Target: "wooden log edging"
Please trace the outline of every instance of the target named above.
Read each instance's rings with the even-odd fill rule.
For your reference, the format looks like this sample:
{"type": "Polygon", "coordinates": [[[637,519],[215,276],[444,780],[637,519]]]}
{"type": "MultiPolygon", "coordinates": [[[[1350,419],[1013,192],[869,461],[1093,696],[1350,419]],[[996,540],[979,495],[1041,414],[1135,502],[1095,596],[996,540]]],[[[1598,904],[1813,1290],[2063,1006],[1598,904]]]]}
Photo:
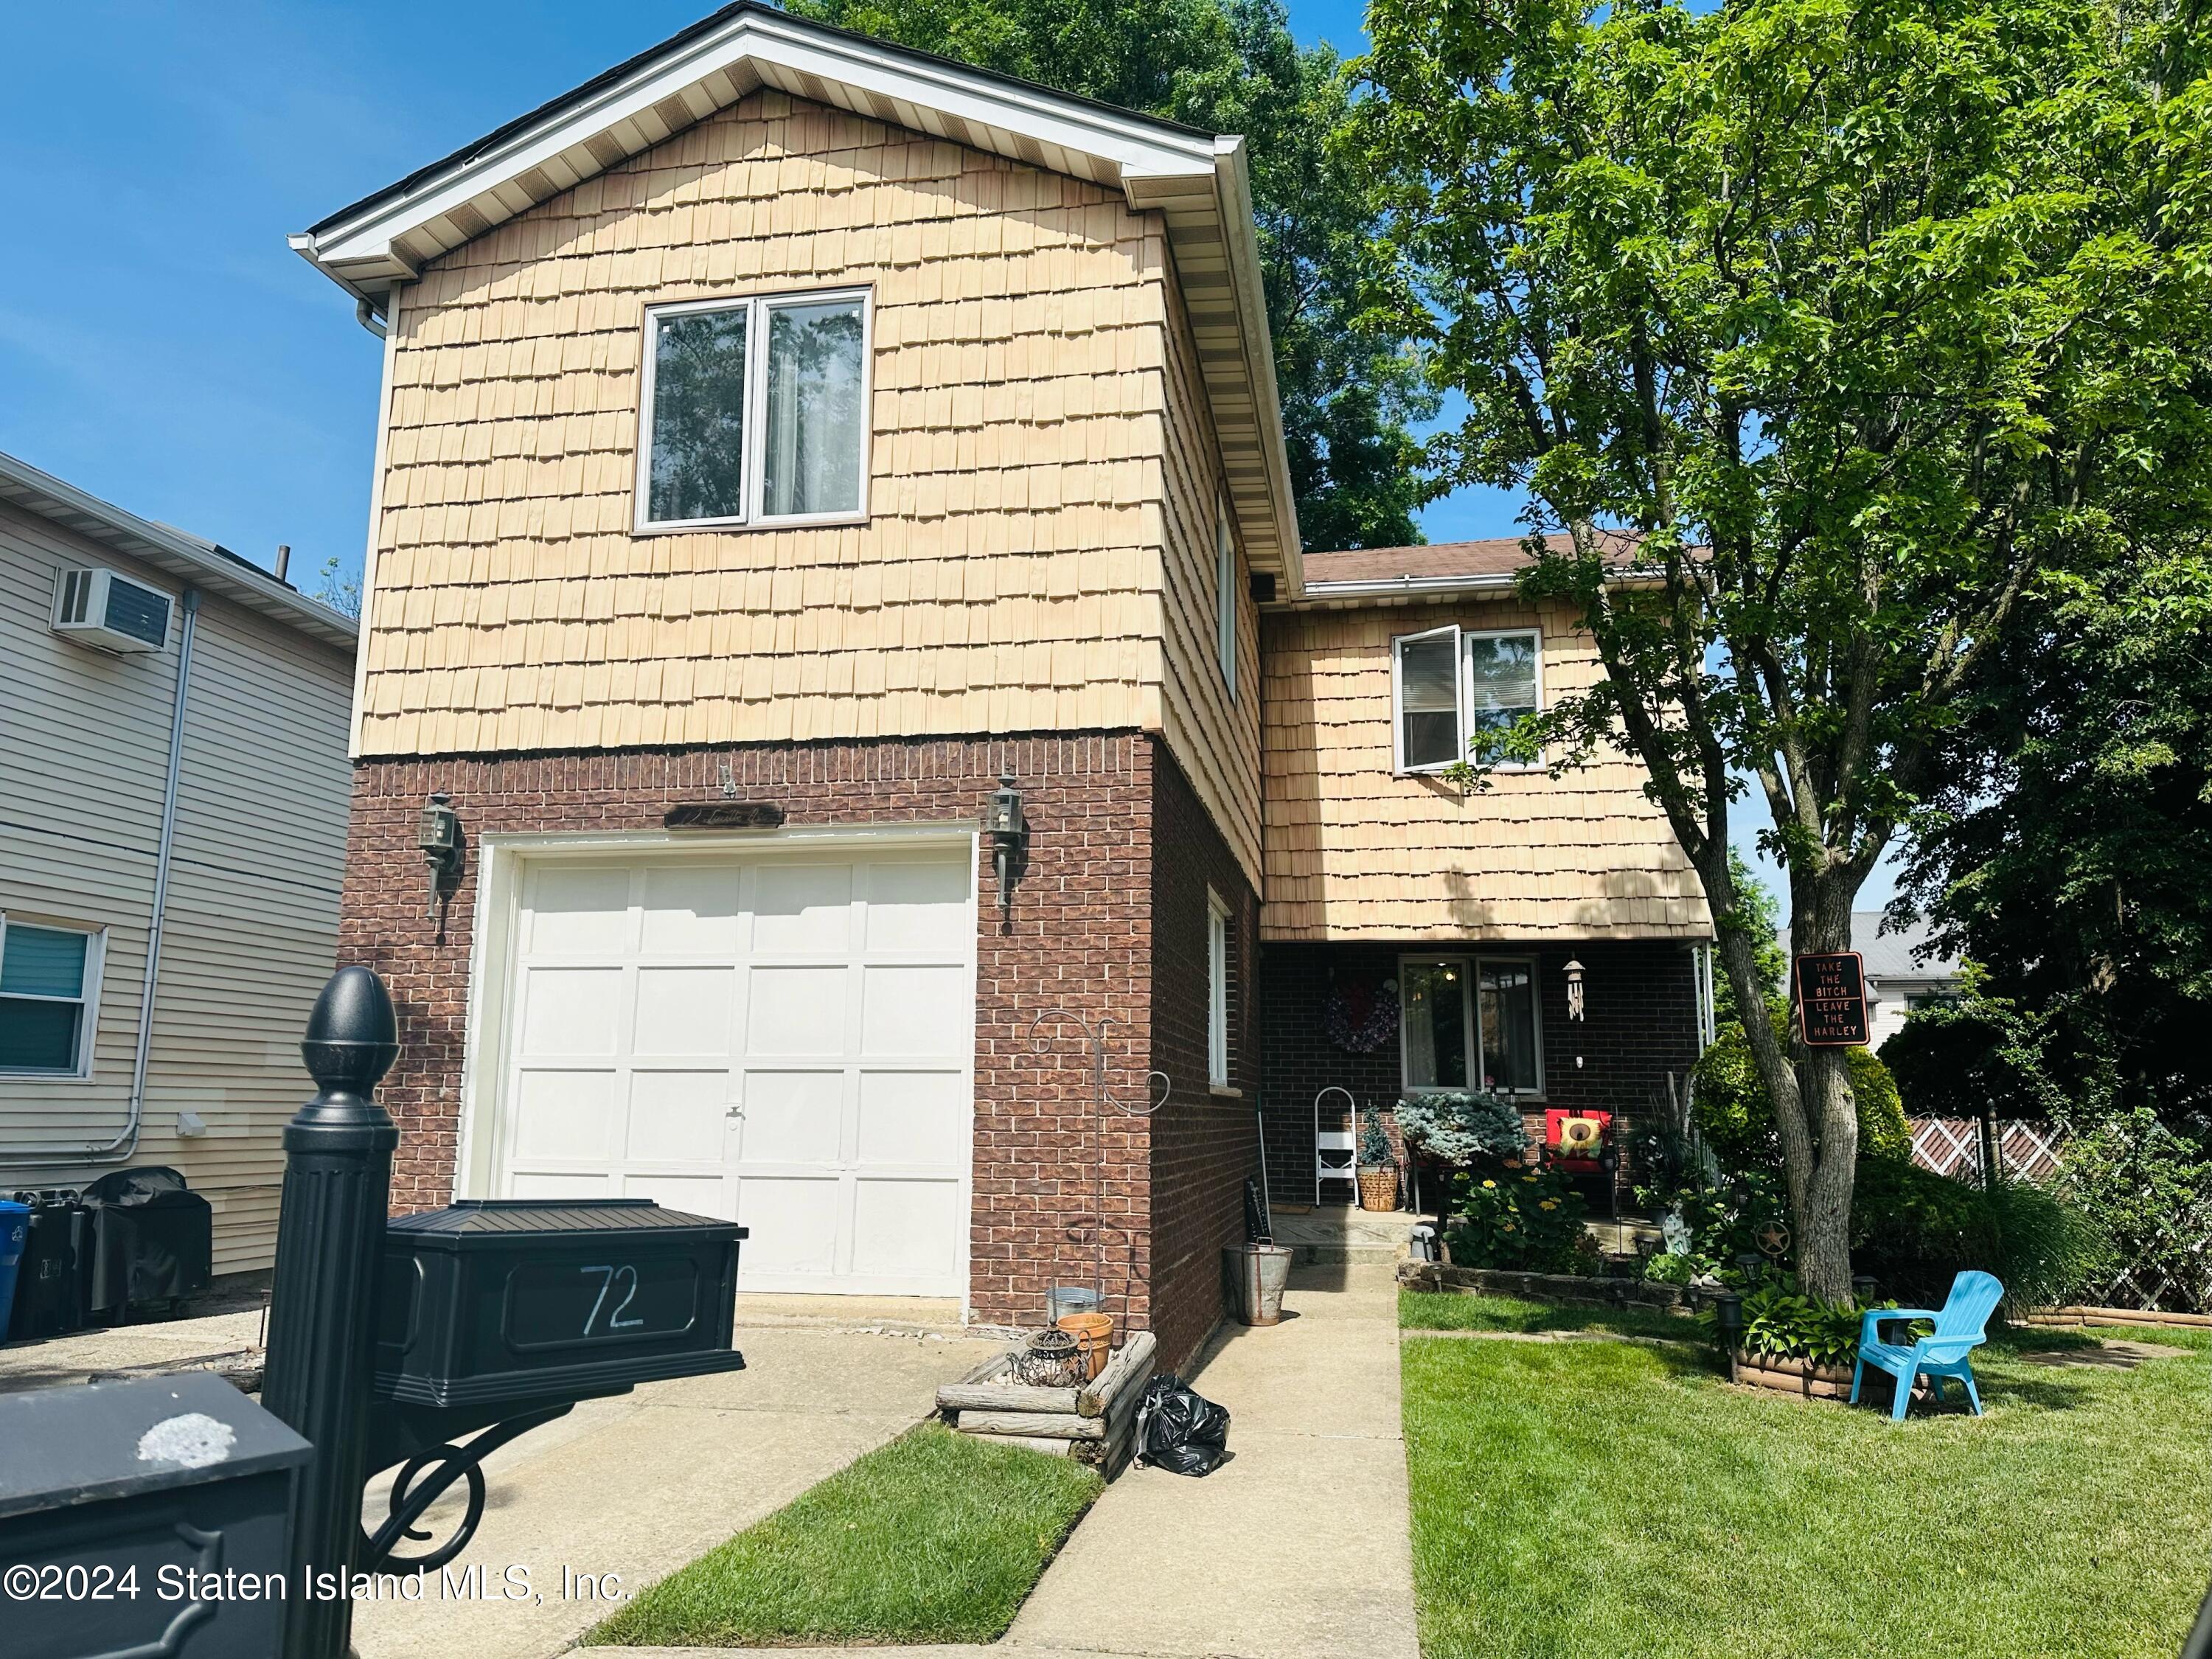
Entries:
{"type": "Polygon", "coordinates": [[[1014,1351],[996,1354],[957,1382],[939,1386],[935,1397],[939,1418],[957,1431],[1054,1455],[1074,1457],[1100,1468],[1111,1480],[1132,1459],[1136,1410],[1157,1364],[1157,1339],[1149,1330],[1133,1333],[1094,1380],[1074,1388],[1034,1388],[1012,1381],[1014,1351]]]}
{"type": "Polygon", "coordinates": [[[1409,1261],[1399,1265],[1398,1279],[1403,1288],[1433,1293],[1492,1293],[1530,1299],[1687,1314],[1699,1307],[1704,1298],[1686,1287],[1639,1280],[1462,1267],[1436,1262],[1409,1261]]]}
{"type": "Polygon", "coordinates": [[[2022,1316],[2025,1324],[2051,1327],[2076,1327],[2090,1324],[2131,1325],[2176,1328],[2212,1328],[2212,1315],[2075,1305],[2030,1311],[2022,1316]]]}
{"type": "Polygon", "coordinates": [[[1805,1360],[1739,1351],[1735,1357],[1735,1380],[1740,1383],[1777,1392],[1808,1397],[1848,1400],[1851,1389],[1852,1368],[1818,1365],[1805,1360]]]}

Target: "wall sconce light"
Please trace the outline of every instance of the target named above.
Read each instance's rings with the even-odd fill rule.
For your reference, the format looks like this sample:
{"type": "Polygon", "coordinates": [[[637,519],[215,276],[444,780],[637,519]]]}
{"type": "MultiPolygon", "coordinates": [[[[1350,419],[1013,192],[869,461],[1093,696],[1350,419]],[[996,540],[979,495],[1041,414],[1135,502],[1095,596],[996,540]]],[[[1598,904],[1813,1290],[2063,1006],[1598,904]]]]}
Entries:
{"type": "Polygon", "coordinates": [[[984,825],[992,840],[1002,914],[1002,928],[1010,925],[1012,890],[1025,865],[1029,832],[1022,797],[1014,785],[1013,774],[1010,771],[1000,774],[999,788],[991,794],[984,825]]]}
{"type": "Polygon", "coordinates": [[[1584,1021],[1586,1010],[1583,965],[1571,958],[1565,966],[1567,993],[1567,1014],[1571,1020],[1578,1022],[1584,1021]]]}
{"type": "Polygon", "coordinates": [[[440,898],[457,883],[462,860],[462,840],[458,814],[452,806],[450,793],[441,791],[433,793],[422,810],[416,842],[430,872],[430,901],[425,915],[434,916],[440,898]]]}

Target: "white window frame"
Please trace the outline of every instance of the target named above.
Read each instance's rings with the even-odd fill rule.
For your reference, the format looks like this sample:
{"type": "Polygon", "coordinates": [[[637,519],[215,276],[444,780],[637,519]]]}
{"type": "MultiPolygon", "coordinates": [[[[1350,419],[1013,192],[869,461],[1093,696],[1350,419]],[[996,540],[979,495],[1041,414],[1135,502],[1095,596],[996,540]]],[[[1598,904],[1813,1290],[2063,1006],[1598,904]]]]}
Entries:
{"type": "Polygon", "coordinates": [[[1466,721],[1463,650],[1461,629],[1455,623],[1392,638],[1391,646],[1392,704],[1391,708],[1393,769],[1400,775],[1419,775],[1440,772],[1466,758],[1466,721]],[[1415,765],[1407,763],[1404,740],[1404,681],[1402,664],[1403,648],[1410,643],[1431,641],[1449,635],[1453,643],[1454,701],[1458,729],[1454,760],[1415,765]]]}
{"type": "Polygon", "coordinates": [[[859,524],[869,519],[870,454],[872,438],[872,290],[866,287],[848,287],[650,305],[645,307],[634,492],[634,534],[678,533],[705,529],[739,529],[859,524]],[[768,515],[763,508],[765,469],[769,316],[778,308],[856,301],[860,307],[860,429],[857,467],[857,509],[804,514],[768,515]],[[652,441],[658,329],[664,318],[741,310],[748,313],[742,469],[744,507],[739,515],[673,520],[651,518],[652,441]]]}
{"type": "MultiPolygon", "coordinates": [[[[1461,654],[1458,669],[1462,705],[1462,736],[1463,747],[1471,753],[1473,728],[1472,678],[1466,671],[1465,654],[1472,641],[1526,637],[1533,641],[1533,665],[1534,672],[1535,711],[1540,713],[1547,705],[1543,668],[1544,659],[1542,629],[1533,623],[1528,626],[1479,630],[1463,630],[1459,647],[1461,654]]],[[[1543,771],[1547,763],[1541,752],[1534,762],[1500,761],[1490,763],[1490,770],[1513,773],[1543,771]]]]}
{"type": "Polygon", "coordinates": [[[1231,522],[1225,504],[1218,501],[1216,530],[1217,645],[1219,665],[1230,701],[1233,705],[1238,698],[1237,653],[1237,556],[1231,522]]]}
{"type": "Polygon", "coordinates": [[[1210,888],[1207,892],[1208,1043],[1208,1079],[1210,1087],[1223,1090],[1230,1086],[1230,1052],[1228,1023],[1229,934],[1231,911],[1226,902],[1210,888]]]}
{"type": "MultiPolygon", "coordinates": [[[[78,1051],[71,1070],[0,1066],[0,1079],[22,1079],[53,1082],[89,1081],[93,1074],[106,933],[105,927],[22,914],[12,918],[21,926],[83,936],[87,940],[85,964],[79,997],[72,999],[9,993],[9,1000],[79,1003],[84,1010],[78,1035],[78,1051]]],[[[4,960],[6,935],[11,917],[0,910],[0,962],[4,960]]]]}
{"type": "Polygon", "coordinates": [[[1462,969],[1463,1042],[1470,1069],[1466,1084],[1413,1084],[1408,1079],[1408,1022],[1401,1016],[1400,1022],[1401,1091],[1408,1095],[1480,1091],[1483,1048],[1480,991],[1481,969],[1486,963],[1510,963],[1528,968],[1534,1010],[1534,1086],[1530,1089],[1500,1088],[1491,1091],[1514,1100],[1541,1103],[1547,1099],[1541,983],[1539,958],[1533,954],[1507,951],[1466,954],[1443,951],[1407,953],[1398,959],[1399,984],[1403,988],[1408,966],[1457,964],[1462,969]]]}

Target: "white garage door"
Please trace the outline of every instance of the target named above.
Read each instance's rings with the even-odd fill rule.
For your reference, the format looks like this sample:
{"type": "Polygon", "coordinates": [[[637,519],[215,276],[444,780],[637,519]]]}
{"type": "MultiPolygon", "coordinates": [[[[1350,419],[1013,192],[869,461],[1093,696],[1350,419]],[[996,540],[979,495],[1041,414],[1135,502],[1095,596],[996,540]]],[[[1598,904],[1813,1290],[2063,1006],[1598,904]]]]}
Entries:
{"type": "Polygon", "coordinates": [[[741,1253],[741,1289],[944,1296],[962,1294],[971,1126],[974,915],[971,856],[965,849],[839,857],[673,857],[602,862],[532,860],[522,873],[496,1182],[507,1196],[639,1195],[694,1212],[735,1218],[751,1230],[741,1253]]]}

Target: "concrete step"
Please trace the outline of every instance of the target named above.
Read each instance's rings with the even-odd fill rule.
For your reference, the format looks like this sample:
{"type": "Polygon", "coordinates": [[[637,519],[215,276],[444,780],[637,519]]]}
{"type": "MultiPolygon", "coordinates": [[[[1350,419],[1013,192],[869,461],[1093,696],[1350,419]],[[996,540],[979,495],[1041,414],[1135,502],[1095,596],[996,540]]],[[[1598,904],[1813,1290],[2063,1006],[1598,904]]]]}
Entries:
{"type": "Polygon", "coordinates": [[[1406,1243],[1350,1242],[1304,1243],[1295,1243],[1294,1264],[1304,1266],[1334,1265],[1375,1265],[1389,1266],[1407,1258],[1408,1249],[1406,1243]]]}

